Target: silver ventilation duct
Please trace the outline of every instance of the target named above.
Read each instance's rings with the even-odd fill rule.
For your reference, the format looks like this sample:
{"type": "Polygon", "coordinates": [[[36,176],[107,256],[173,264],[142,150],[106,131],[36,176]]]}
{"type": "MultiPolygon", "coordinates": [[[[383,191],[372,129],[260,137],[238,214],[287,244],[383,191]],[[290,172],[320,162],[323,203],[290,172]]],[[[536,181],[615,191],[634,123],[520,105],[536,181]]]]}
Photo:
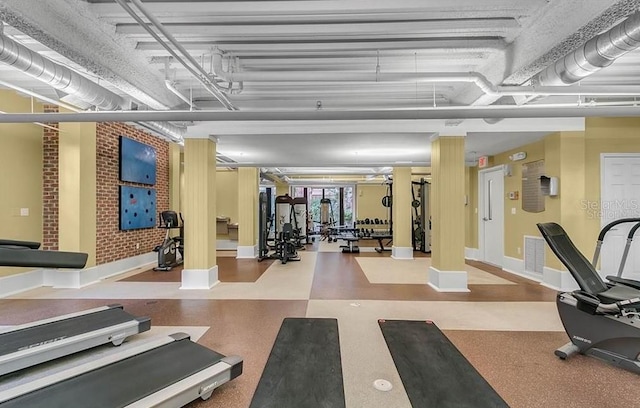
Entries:
{"type": "Polygon", "coordinates": [[[640,10],[619,24],[607,31],[592,38],[576,50],[570,53],[545,69],[533,79],[544,86],[572,84],[610,65],[618,58],[640,46],[640,10]]]}
{"type": "Polygon", "coordinates": [[[126,102],[122,97],[96,84],[68,68],[52,61],[44,57],[0,33],[0,61],[16,68],[30,76],[48,84],[54,88],[63,92],[74,96],[86,102],[105,110],[118,110],[125,106],[126,102]]]}
{"type": "MultiPolygon", "coordinates": [[[[67,94],[72,95],[77,98],[101,109],[111,111],[119,110],[127,106],[127,101],[120,96],[97,84],[68,68],[44,57],[0,33],[0,61],[9,65],[67,94]]],[[[159,134],[173,142],[182,143],[186,129],[167,122],[150,121],[145,123],[139,123],[145,128],[159,134]]],[[[4,85],[17,90],[23,91],[9,84],[4,85]]]]}

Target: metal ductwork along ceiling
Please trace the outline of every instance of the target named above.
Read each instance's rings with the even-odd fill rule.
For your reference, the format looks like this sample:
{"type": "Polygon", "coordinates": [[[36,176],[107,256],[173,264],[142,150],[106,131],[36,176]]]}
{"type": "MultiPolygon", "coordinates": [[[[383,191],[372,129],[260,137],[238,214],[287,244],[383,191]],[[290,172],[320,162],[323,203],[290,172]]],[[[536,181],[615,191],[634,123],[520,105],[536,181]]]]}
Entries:
{"type": "Polygon", "coordinates": [[[68,68],[54,62],[34,52],[0,33],[0,61],[18,69],[28,75],[50,85],[54,88],[63,92],[74,96],[86,102],[105,110],[117,110],[123,108],[126,102],[122,97],[96,84],[68,68]]]}
{"type": "Polygon", "coordinates": [[[590,75],[612,64],[615,60],[623,55],[640,47],[640,10],[619,24],[607,31],[592,38],[576,50],[567,55],[548,67],[535,77],[534,81],[544,86],[573,84],[590,75]]]}
{"type": "MultiPolygon", "coordinates": [[[[128,102],[124,98],[97,84],[68,68],[44,57],[0,33],[0,61],[17,69],[32,77],[45,83],[54,88],[104,110],[111,111],[120,110],[127,107],[128,102]]],[[[145,123],[140,123],[143,127],[170,139],[175,142],[182,142],[187,129],[165,122],[152,121],[145,123]]],[[[77,109],[72,109],[78,113],[77,109]]]]}

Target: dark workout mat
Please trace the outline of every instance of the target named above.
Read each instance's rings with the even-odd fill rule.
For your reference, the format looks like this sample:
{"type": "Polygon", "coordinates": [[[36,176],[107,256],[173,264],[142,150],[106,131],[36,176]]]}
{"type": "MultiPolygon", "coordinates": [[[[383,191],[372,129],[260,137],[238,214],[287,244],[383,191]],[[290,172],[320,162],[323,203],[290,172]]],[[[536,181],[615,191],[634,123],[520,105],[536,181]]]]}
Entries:
{"type": "Polygon", "coordinates": [[[504,401],[468,361],[440,330],[435,324],[423,321],[380,320],[379,324],[388,347],[410,401],[414,408],[438,407],[461,408],[509,407],[504,401]]]}
{"type": "Polygon", "coordinates": [[[345,408],[345,402],[337,319],[286,318],[283,322],[249,408],[345,408]]]}

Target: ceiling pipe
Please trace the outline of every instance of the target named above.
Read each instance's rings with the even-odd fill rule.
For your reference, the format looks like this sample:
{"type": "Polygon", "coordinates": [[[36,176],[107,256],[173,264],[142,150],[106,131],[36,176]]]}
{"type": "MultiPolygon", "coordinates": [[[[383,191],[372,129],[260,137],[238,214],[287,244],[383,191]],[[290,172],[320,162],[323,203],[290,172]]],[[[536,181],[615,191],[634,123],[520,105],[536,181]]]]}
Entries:
{"type": "Polygon", "coordinates": [[[494,86],[483,74],[476,72],[441,72],[401,72],[327,71],[317,72],[313,71],[253,72],[232,72],[224,70],[222,61],[223,55],[219,49],[213,52],[213,71],[216,76],[230,82],[238,81],[259,82],[413,82],[445,83],[458,82],[474,83],[484,94],[498,98],[504,96],[640,96],[640,86],[615,86],[611,87],[597,86],[582,86],[569,88],[560,86],[494,86]]]}
{"type": "Polygon", "coordinates": [[[281,121],[304,120],[426,120],[506,118],[615,117],[640,117],[640,107],[617,106],[613,107],[602,107],[586,105],[581,106],[557,104],[553,105],[497,106],[471,106],[428,108],[408,110],[349,110],[341,111],[325,110],[299,111],[189,111],[131,111],[66,113],[22,113],[0,114],[0,123],[61,122],[126,122],[163,120],[168,121],[281,121]]]}
{"type": "Polygon", "coordinates": [[[44,57],[0,33],[0,61],[17,69],[28,75],[45,83],[60,91],[74,96],[94,106],[110,111],[120,109],[126,105],[126,101],[120,96],[89,80],[83,76],[68,68],[44,57]]]}
{"type": "Polygon", "coordinates": [[[541,72],[533,78],[534,83],[539,83],[543,85],[565,85],[577,82],[610,65],[618,58],[640,47],[640,11],[637,11],[622,22],[607,31],[592,38],[576,50],[568,54],[541,72]]]}
{"type": "Polygon", "coordinates": [[[204,87],[208,91],[225,106],[228,110],[238,110],[221,91],[214,80],[210,79],[208,74],[200,65],[176,39],[166,29],[144,6],[139,0],[130,0],[138,9],[151,23],[188,61],[188,63],[182,58],[164,41],[159,36],[147,23],[143,21],[133,9],[128,5],[127,0],[116,0],[117,3],[142,27],[164,48],[200,82],[204,87]]]}
{"type": "Polygon", "coordinates": [[[138,122],[138,124],[156,133],[164,136],[169,138],[173,142],[180,144],[184,143],[184,136],[186,133],[186,129],[182,127],[177,126],[167,122],[151,121],[146,121],[142,122],[138,122]]]}
{"type": "Polygon", "coordinates": [[[175,87],[174,83],[170,80],[166,79],[165,81],[165,85],[168,90],[173,93],[193,109],[198,109],[198,107],[189,99],[185,96],[176,88],[175,87]]]}

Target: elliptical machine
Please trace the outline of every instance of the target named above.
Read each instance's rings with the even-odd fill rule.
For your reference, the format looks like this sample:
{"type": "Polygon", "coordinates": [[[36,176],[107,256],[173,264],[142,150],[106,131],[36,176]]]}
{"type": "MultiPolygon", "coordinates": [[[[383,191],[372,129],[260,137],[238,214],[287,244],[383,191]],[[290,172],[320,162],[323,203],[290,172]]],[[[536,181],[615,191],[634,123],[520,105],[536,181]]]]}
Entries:
{"type": "Polygon", "coordinates": [[[181,214],[178,215],[175,211],[168,210],[160,213],[160,225],[157,227],[166,230],[164,239],[162,243],[154,248],[154,252],[158,252],[158,266],[153,268],[156,271],[168,271],[177,266],[183,263],[184,259],[184,222],[181,214]],[[176,237],[170,237],[170,229],[180,229],[180,236],[176,237]]]}

